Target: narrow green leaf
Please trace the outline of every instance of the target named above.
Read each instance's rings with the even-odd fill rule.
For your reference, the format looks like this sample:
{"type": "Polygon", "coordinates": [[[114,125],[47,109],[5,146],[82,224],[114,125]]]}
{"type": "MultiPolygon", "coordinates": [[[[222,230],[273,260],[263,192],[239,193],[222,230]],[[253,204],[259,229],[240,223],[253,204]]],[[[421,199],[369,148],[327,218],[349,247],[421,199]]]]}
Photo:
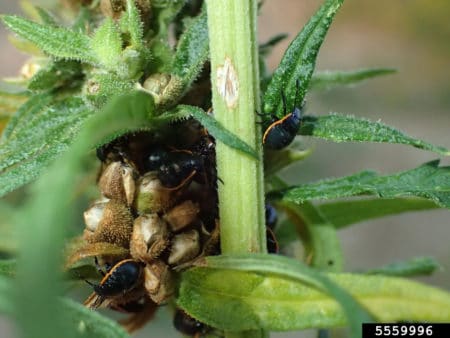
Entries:
{"type": "MultiPolygon", "coordinates": [[[[60,338],[63,331],[65,338],[73,337],[76,331],[64,330],[69,318],[63,314],[67,313],[61,310],[58,298],[63,292],[61,267],[63,263],[62,255],[64,238],[74,218],[72,214],[74,194],[79,183],[77,178],[83,167],[83,157],[97,144],[108,141],[112,134],[127,130],[138,130],[147,126],[154,107],[151,97],[143,92],[134,92],[129,94],[112,99],[105,109],[95,114],[86,122],[69,151],[63,154],[42,176],[32,187],[30,197],[18,216],[17,228],[20,232],[21,255],[18,262],[17,278],[15,282],[15,300],[17,304],[17,321],[22,330],[23,338],[60,338]],[[35,269],[45,262],[45,269],[35,269]],[[46,304],[46,311],[42,311],[41,304],[46,304]],[[32,231],[30,231],[30,220],[32,220],[32,231]]],[[[96,323],[85,321],[87,327],[96,323]]],[[[81,327],[86,325],[78,322],[81,327]]]]}
{"type": "Polygon", "coordinates": [[[21,37],[30,41],[47,53],[58,58],[72,59],[95,64],[97,61],[91,53],[90,45],[90,41],[88,37],[84,35],[67,29],[43,25],[15,16],[6,15],[1,17],[4,23],[8,28],[21,37]]]}
{"type": "Polygon", "coordinates": [[[418,211],[434,209],[440,207],[435,203],[426,199],[410,198],[399,198],[377,199],[372,198],[368,199],[343,201],[338,201],[326,203],[317,206],[325,217],[333,223],[336,228],[343,228],[349,225],[371,219],[378,218],[401,213],[413,211],[418,211]]]}
{"type": "Polygon", "coordinates": [[[113,71],[118,68],[121,55],[122,51],[122,40],[118,29],[115,23],[111,18],[107,17],[103,23],[96,31],[94,35],[91,40],[90,46],[98,61],[107,69],[113,71]]]}
{"type": "Polygon", "coordinates": [[[139,12],[137,8],[134,0],[127,0],[127,11],[126,9],[127,17],[127,30],[130,32],[131,42],[134,47],[139,48],[143,47],[143,24],[140,17],[139,12]]]}
{"type": "Polygon", "coordinates": [[[440,268],[439,264],[434,258],[430,257],[416,257],[407,261],[395,262],[384,266],[379,268],[373,269],[366,271],[367,274],[378,274],[390,276],[406,277],[422,275],[431,275],[435,270],[440,268]]]}
{"type": "Polygon", "coordinates": [[[279,117],[283,117],[284,113],[280,92],[284,92],[287,99],[287,106],[291,109],[296,101],[300,105],[303,101],[307,91],[314,69],[318,52],[334,16],[342,4],[344,0],[327,0],[303,28],[301,32],[294,39],[286,51],[278,67],[275,71],[264,95],[264,111],[268,114],[274,114],[279,117]],[[299,84],[297,99],[296,97],[296,80],[299,84]]]}
{"type": "Polygon", "coordinates": [[[231,148],[236,149],[254,158],[258,158],[256,152],[248,144],[243,141],[236,135],[225,129],[216,119],[209,115],[200,108],[198,107],[186,105],[178,105],[174,111],[162,115],[157,119],[162,120],[169,120],[174,121],[192,117],[201,123],[214,138],[222,142],[231,148]]]}
{"type": "Polygon", "coordinates": [[[31,90],[48,90],[63,86],[67,86],[69,88],[73,88],[77,86],[80,86],[84,77],[80,63],[72,60],[56,60],[50,62],[46,67],[38,71],[30,80],[27,87],[31,90]]]}
{"type": "Polygon", "coordinates": [[[323,275],[295,260],[283,256],[262,254],[242,254],[244,255],[207,257],[205,261],[206,269],[196,268],[188,271],[183,274],[177,303],[196,318],[221,329],[232,331],[256,329],[279,330],[286,330],[310,327],[327,327],[320,325],[321,318],[316,314],[316,323],[312,324],[311,317],[300,320],[299,316],[305,309],[300,297],[293,291],[298,287],[303,288],[305,284],[326,293],[338,302],[347,316],[353,337],[361,337],[361,323],[371,321],[371,316],[347,292],[323,275]],[[220,298],[223,305],[221,309],[223,315],[217,316],[216,303],[220,298]],[[223,274],[221,280],[217,278],[219,274],[223,274]],[[213,286],[212,281],[217,282],[213,286]],[[239,272],[229,270],[240,270],[239,272]]]}
{"type": "Polygon", "coordinates": [[[370,121],[366,119],[336,114],[331,114],[324,116],[306,116],[302,118],[302,125],[300,129],[299,134],[308,136],[312,136],[335,142],[371,142],[388,143],[410,145],[417,148],[434,152],[446,156],[450,156],[450,151],[444,147],[436,146],[418,139],[409,136],[403,133],[398,130],[379,122],[370,121]]]}
{"type": "Polygon", "coordinates": [[[367,69],[362,69],[350,71],[327,71],[319,72],[313,75],[310,84],[310,89],[327,89],[336,86],[349,85],[357,83],[372,78],[391,74],[396,73],[396,69],[390,68],[369,68],[367,69]]]}
{"type": "MultiPolygon", "coordinates": [[[[255,272],[245,271],[236,271],[231,265],[221,268],[194,268],[183,273],[177,303],[197,319],[218,328],[231,331],[264,328],[268,330],[281,331],[317,328],[333,328],[345,326],[349,323],[341,306],[333,297],[305,281],[290,277],[282,272],[275,274],[264,269],[255,272]]],[[[450,318],[450,293],[400,278],[351,274],[330,274],[322,275],[339,289],[349,293],[368,309],[381,322],[413,321],[422,322],[448,322],[450,318]]],[[[362,337],[355,334],[357,323],[354,311],[350,316],[354,327],[353,336],[362,337]]],[[[235,260],[235,264],[241,264],[241,260],[235,260]]],[[[363,317],[361,321],[368,322],[368,319],[363,317]]]]}
{"type": "Polygon", "coordinates": [[[209,41],[207,25],[207,18],[206,11],[202,11],[200,15],[191,21],[185,32],[180,36],[173,62],[172,69],[172,74],[180,78],[182,82],[183,92],[189,88],[191,84],[197,77],[201,71],[203,66],[208,59],[209,49],[209,41]]]}
{"type": "Polygon", "coordinates": [[[80,98],[70,98],[55,102],[51,102],[51,96],[44,94],[32,98],[20,108],[18,112],[11,120],[4,132],[0,145],[0,179],[2,183],[0,189],[0,196],[5,194],[29,182],[37,177],[61,152],[65,151],[77,133],[82,122],[90,114],[80,98]]]}
{"type": "Polygon", "coordinates": [[[302,203],[309,200],[326,199],[331,199],[365,194],[388,198],[412,196],[420,197],[428,199],[443,207],[450,208],[450,166],[446,167],[439,167],[439,159],[425,164],[417,168],[391,175],[379,176],[375,172],[365,171],[349,176],[336,179],[329,179],[310,184],[306,184],[271,193],[271,198],[277,198],[296,203],[302,203]]]}

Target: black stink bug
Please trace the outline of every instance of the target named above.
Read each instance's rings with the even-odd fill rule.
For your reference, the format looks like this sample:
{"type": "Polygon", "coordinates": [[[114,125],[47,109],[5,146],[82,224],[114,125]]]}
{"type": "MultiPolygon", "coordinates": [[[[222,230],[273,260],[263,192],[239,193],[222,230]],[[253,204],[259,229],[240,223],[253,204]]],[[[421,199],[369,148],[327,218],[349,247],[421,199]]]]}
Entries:
{"type": "MultiPolygon", "coordinates": [[[[297,134],[300,127],[302,110],[298,107],[296,102],[294,104],[294,108],[292,112],[288,114],[287,109],[286,98],[283,92],[281,94],[283,103],[284,117],[280,119],[273,118],[272,123],[268,126],[263,135],[263,144],[270,149],[279,150],[289,145],[294,139],[297,134]]],[[[297,85],[296,94],[296,101],[298,95],[299,83],[297,80],[296,87],[297,85]]]]}
{"type": "Polygon", "coordinates": [[[88,282],[93,288],[96,294],[101,297],[113,297],[124,293],[134,288],[140,280],[142,273],[142,263],[132,259],[125,259],[114,265],[103,277],[99,284],[95,284],[88,282]]]}

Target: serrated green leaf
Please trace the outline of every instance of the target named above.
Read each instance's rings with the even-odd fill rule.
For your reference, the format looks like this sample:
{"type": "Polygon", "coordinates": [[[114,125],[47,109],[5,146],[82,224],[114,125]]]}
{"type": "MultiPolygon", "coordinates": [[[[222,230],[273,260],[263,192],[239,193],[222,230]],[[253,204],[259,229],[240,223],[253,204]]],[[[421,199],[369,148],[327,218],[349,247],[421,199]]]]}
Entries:
{"type": "Polygon", "coordinates": [[[6,15],[1,17],[4,23],[8,28],[21,37],[30,41],[40,48],[43,51],[57,58],[70,59],[87,62],[93,64],[97,62],[96,58],[91,54],[90,41],[88,37],[82,34],[63,28],[49,26],[36,23],[17,16],[6,15]]]}
{"type": "Polygon", "coordinates": [[[48,90],[60,87],[65,85],[71,88],[81,85],[83,77],[81,65],[79,62],[71,60],[56,60],[51,62],[44,68],[38,71],[30,80],[27,87],[31,90],[48,90]]]}
{"type": "Polygon", "coordinates": [[[319,72],[313,75],[309,86],[312,89],[327,89],[336,86],[349,85],[353,84],[372,78],[391,74],[396,73],[396,69],[390,68],[369,68],[367,69],[362,69],[350,71],[327,71],[319,72]]]}
{"type": "Polygon", "coordinates": [[[371,171],[365,171],[352,175],[336,179],[329,179],[310,184],[306,184],[270,193],[271,198],[277,198],[296,203],[302,203],[309,200],[322,200],[353,196],[365,194],[368,195],[374,195],[386,198],[391,198],[412,196],[425,198],[430,200],[443,207],[450,208],[450,167],[439,167],[439,159],[425,164],[417,168],[391,175],[381,176],[371,171]]]}
{"type": "Polygon", "coordinates": [[[127,11],[126,9],[127,17],[127,30],[130,32],[131,42],[134,47],[139,48],[143,47],[143,24],[140,17],[139,12],[137,8],[134,0],[127,0],[127,11]]]}
{"type": "Polygon", "coordinates": [[[24,338],[60,338],[63,331],[65,338],[74,337],[74,332],[65,329],[68,319],[60,308],[58,297],[63,291],[61,280],[61,274],[63,243],[68,229],[74,219],[72,214],[74,194],[79,183],[77,179],[84,165],[84,157],[95,145],[108,141],[112,134],[132,130],[138,130],[149,125],[154,108],[152,98],[143,92],[134,92],[123,96],[113,98],[103,110],[98,112],[87,120],[69,151],[65,152],[55,163],[46,170],[42,176],[30,189],[31,196],[19,214],[16,226],[20,231],[20,255],[15,283],[15,301],[17,305],[17,321],[22,329],[24,338]],[[37,266],[41,266],[45,261],[45,269],[36,269],[37,266]],[[41,311],[40,304],[46,304],[45,311],[41,311]],[[32,232],[30,230],[30,220],[33,220],[32,232]]]}
{"type": "Polygon", "coordinates": [[[46,94],[35,96],[22,106],[12,119],[2,135],[0,146],[0,179],[2,183],[0,189],[1,196],[29,182],[37,177],[61,152],[65,151],[77,133],[81,124],[90,113],[80,98],[70,98],[56,102],[52,102],[52,97],[46,94]]]}
{"type": "Polygon", "coordinates": [[[434,209],[440,207],[435,203],[426,199],[410,198],[399,198],[377,199],[371,199],[340,201],[325,203],[317,206],[325,217],[332,222],[336,228],[343,228],[349,225],[371,219],[378,218],[405,212],[427,210],[434,209]]]}
{"type": "Polygon", "coordinates": [[[406,261],[404,261],[391,263],[382,267],[366,271],[367,274],[378,274],[390,276],[407,277],[422,275],[429,275],[433,273],[436,269],[441,268],[439,264],[434,258],[430,257],[416,257],[406,261]]]}
{"type": "MultiPolygon", "coordinates": [[[[275,331],[297,330],[311,328],[333,328],[348,325],[343,310],[333,297],[311,286],[308,282],[288,277],[287,274],[270,272],[265,269],[254,272],[244,271],[235,271],[231,265],[223,268],[212,269],[208,268],[195,268],[183,273],[178,304],[198,320],[219,328],[232,331],[262,328],[275,331]]],[[[349,293],[368,309],[381,322],[412,321],[425,322],[446,322],[450,320],[450,293],[400,278],[351,274],[329,274],[324,275],[334,284],[349,293]]],[[[355,312],[350,317],[355,321],[355,312]]],[[[361,337],[354,332],[352,336],[361,337]]]]}
{"type": "Polygon", "coordinates": [[[332,114],[324,116],[303,116],[302,123],[299,134],[308,136],[312,136],[335,142],[372,142],[398,144],[410,145],[417,148],[434,152],[446,156],[450,156],[450,151],[444,147],[436,146],[421,140],[409,136],[396,129],[379,122],[370,121],[366,119],[336,114],[332,114]]]}
{"type": "Polygon", "coordinates": [[[275,71],[264,95],[264,111],[268,114],[274,114],[281,118],[284,114],[280,92],[284,92],[286,96],[288,109],[291,109],[296,101],[300,105],[303,101],[307,91],[314,69],[318,52],[334,16],[342,4],[344,0],[327,0],[319,9],[303,28],[301,32],[296,36],[287,49],[279,65],[275,71]],[[296,95],[297,89],[296,84],[297,80],[299,84],[298,89],[298,95],[296,95]]]}
{"type": "MultiPolygon", "coordinates": [[[[371,315],[362,307],[345,291],[323,275],[295,260],[283,256],[262,254],[244,254],[233,256],[225,255],[205,258],[206,269],[193,269],[183,273],[177,303],[196,318],[221,329],[232,331],[238,331],[254,329],[285,330],[305,328],[305,319],[299,321],[298,313],[305,310],[300,297],[291,294],[296,285],[302,288],[305,284],[328,294],[338,302],[347,316],[353,338],[361,337],[361,323],[371,321],[371,315]],[[215,304],[218,300],[217,296],[222,299],[222,315],[218,319],[215,304]],[[222,278],[219,283],[217,277],[222,272],[222,278]],[[213,279],[217,284],[212,285],[213,279]],[[229,270],[240,270],[239,272],[229,270]],[[271,314],[275,316],[270,319],[271,314]]],[[[316,313],[316,322],[312,327],[319,327],[320,320],[316,313]]]]}
{"type": "Polygon", "coordinates": [[[172,74],[177,76],[182,79],[183,92],[190,87],[191,83],[195,80],[201,71],[204,64],[207,61],[209,53],[209,39],[207,25],[207,18],[206,11],[202,11],[200,15],[191,21],[185,32],[180,36],[173,62],[172,69],[172,74]]]}
{"type": "Polygon", "coordinates": [[[120,59],[122,51],[122,40],[118,29],[115,23],[111,18],[107,17],[103,23],[96,31],[94,35],[91,40],[90,46],[95,54],[96,58],[107,70],[114,71],[117,69],[120,59]]]}
{"type": "Polygon", "coordinates": [[[236,135],[224,128],[216,119],[209,115],[200,108],[198,107],[186,105],[178,105],[174,111],[162,115],[157,119],[161,120],[176,121],[192,117],[201,123],[214,138],[222,142],[232,148],[240,151],[254,158],[258,158],[256,153],[248,144],[243,141],[236,135]]]}

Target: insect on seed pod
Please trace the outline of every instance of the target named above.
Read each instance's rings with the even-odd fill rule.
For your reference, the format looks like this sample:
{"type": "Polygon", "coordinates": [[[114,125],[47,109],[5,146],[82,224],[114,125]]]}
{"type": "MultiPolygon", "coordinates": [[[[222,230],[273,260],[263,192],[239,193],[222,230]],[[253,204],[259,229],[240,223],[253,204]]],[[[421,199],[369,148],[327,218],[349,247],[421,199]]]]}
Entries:
{"type": "Polygon", "coordinates": [[[148,172],[139,179],[137,187],[137,194],[134,205],[139,214],[155,213],[167,210],[173,205],[179,193],[178,191],[169,190],[164,187],[157,177],[155,172],[148,172]]]}

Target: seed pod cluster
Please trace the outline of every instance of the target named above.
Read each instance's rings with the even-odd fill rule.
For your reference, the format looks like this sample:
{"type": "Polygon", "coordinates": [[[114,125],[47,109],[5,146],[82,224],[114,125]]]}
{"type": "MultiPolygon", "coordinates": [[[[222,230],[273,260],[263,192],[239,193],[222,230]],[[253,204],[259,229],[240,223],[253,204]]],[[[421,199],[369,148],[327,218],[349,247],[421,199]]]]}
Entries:
{"type": "Polygon", "coordinates": [[[84,304],[91,308],[106,307],[120,311],[136,313],[122,324],[132,332],[151,318],[158,305],[165,303],[174,294],[177,271],[189,267],[197,258],[218,253],[218,221],[214,139],[194,121],[186,121],[170,130],[181,128],[175,138],[143,132],[125,136],[97,149],[97,155],[101,162],[101,168],[97,181],[101,195],[84,213],[85,228],[83,233],[84,245],[69,257],[71,262],[85,257],[90,248],[123,248],[123,256],[109,255],[107,251],[91,254],[95,259],[98,271],[104,276],[99,284],[93,284],[94,291],[84,304]]]}

